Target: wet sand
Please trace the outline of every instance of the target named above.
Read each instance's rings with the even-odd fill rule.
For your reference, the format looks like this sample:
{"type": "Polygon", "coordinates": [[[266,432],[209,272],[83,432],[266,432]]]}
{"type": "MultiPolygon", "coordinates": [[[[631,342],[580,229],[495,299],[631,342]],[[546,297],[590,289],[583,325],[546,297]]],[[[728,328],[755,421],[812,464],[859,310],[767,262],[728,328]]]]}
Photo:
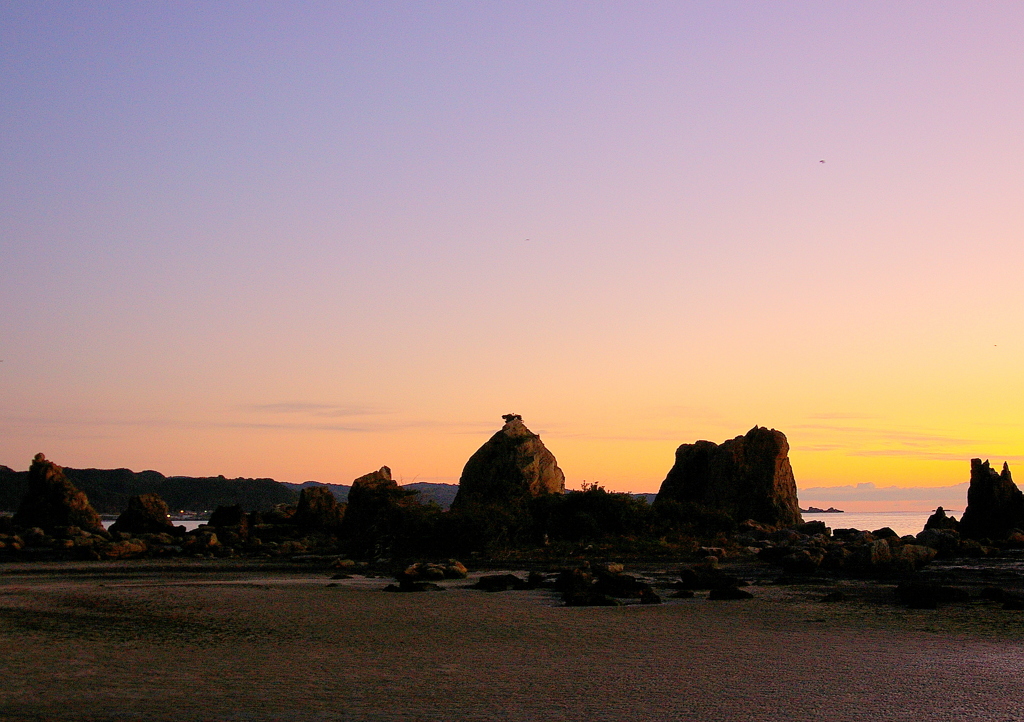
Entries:
{"type": "MultiPolygon", "coordinates": [[[[818,590],[798,587],[753,587],[754,600],[712,603],[704,594],[654,607],[564,608],[550,590],[493,593],[464,589],[465,581],[447,583],[448,591],[413,594],[383,593],[384,579],[329,580],[327,573],[237,571],[210,569],[94,566],[26,574],[13,565],[0,569],[0,719],[109,720],[163,719],[186,720],[548,720],[1023,720],[1024,614],[976,604],[925,611],[863,601],[821,604],[818,590]]],[[[870,597],[873,591],[862,586],[849,590],[870,597]]]]}

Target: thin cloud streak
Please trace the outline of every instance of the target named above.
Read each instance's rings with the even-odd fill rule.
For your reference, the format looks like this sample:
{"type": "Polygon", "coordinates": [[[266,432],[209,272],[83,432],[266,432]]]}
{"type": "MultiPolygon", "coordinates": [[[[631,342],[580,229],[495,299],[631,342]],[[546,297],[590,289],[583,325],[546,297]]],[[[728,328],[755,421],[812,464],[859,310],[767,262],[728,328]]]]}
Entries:
{"type": "Polygon", "coordinates": [[[846,501],[926,501],[946,499],[965,504],[968,482],[949,486],[915,487],[886,486],[880,488],[871,483],[866,483],[829,487],[811,487],[797,490],[802,504],[806,504],[805,500],[841,502],[846,501]]]}
{"type": "Polygon", "coordinates": [[[278,403],[261,404],[242,407],[242,410],[252,413],[305,414],[328,417],[365,416],[391,414],[395,411],[378,407],[362,406],[355,406],[302,402],[276,402],[278,403]]]}
{"type": "Polygon", "coordinates": [[[881,440],[905,443],[916,443],[921,444],[930,443],[948,445],[977,445],[981,442],[976,439],[968,439],[936,434],[918,433],[884,428],[856,427],[834,425],[804,424],[797,424],[789,428],[816,431],[840,432],[845,435],[862,438],[866,436],[881,440]]]}

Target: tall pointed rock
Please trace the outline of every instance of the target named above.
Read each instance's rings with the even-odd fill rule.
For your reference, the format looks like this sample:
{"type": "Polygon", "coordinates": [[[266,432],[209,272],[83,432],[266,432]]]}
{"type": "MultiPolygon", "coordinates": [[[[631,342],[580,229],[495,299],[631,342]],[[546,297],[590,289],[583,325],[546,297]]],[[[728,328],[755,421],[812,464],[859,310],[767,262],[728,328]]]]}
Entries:
{"type": "Polygon", "coordinates": [[[34,458],[28,474],[27,491],[12,521],[17,525],[27,527],[39,527],[50,533],[60,528],[75,526],[93,533],[106,534],[99,516],[90,504],[86,495],[75,487],[66,477],[61,467],[47,460],[40,452],[34,458]]]}
{"type": "Polygon", "coordinates": [[[459,490],[451,507],[456,509],[469,503],[498,504],[518,503],[526,499],[552,493],[562,494],[565,490],[565,477],[554,456],[545,446],[538,435],[530,431],[517,413],[502,416],[506,423],[466,462],[460,481],[459,490]]]}
{"type": "Polygon", "coordinates": [[[1014,528],[1024,529],[1024,495],[1013,481],[1008,465],[1004,462],[1001,474],[991,468],[988,460],[983,462],[977,458],[971,460],[971,474],[967,497],[969,502],[960,521],[960,533],[964,536],[976,539],[987,538],[994,540],[1005,538],[1014,528]]]}

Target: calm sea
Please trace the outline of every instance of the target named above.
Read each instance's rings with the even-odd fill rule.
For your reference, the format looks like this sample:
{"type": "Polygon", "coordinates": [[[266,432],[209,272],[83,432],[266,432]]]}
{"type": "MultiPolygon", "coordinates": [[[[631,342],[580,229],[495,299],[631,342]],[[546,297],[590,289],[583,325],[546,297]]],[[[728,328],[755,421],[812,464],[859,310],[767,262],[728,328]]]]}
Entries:
{"type": "MultiPolygon", "coordinates": [[[[869,531],[885,527],[889,527],[902,536],[910,534],[915,535],[921,531],[931,512],[902,511],[898,512],[853,512],[817,514],[803,513],[802,516],[805,521],[818,520],[824,521],[827,526],[833,529],[840,528],[853,528],[869,531]]],[[[958,519],[960,514],[955,514],[958,519]]]]}
{"type": "MultiPolygon", "coordinates": [[[[205,521],[200,521],[171,521],[176,526],[184,526],[187,531],[195,530],[199,526],[206,523],[205,521]]],[[[107,529],[114,523],[115,519],[104,519],[102,522],[104,528],[107,529]]]]}

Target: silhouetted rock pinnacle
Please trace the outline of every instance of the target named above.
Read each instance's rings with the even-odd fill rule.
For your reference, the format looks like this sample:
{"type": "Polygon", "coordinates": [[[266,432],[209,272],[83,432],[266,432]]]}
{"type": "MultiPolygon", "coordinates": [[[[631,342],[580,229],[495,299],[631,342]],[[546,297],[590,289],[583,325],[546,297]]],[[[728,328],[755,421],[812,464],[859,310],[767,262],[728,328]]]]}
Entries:
{"type": "Polygon", "coordinates": [[[34,458],[28,474],[28,489],[13,520],[14,524],[25,527],[39,527],[50,533],[59,528],[75,526],[91,533],[106,534],[99,516],[89,503],[87,496],[67,480],[61,467],[47,460],[40,452],[34,458]]]}
{"type": "Polygon", "coordinates": [[[553,455],[544,445],[539,436],[528,429],[519,414],[507,414],[502,417],[506,423],[467,461],[460,479],[459,490],[451,507],[456,508],[469,502],[490,503],[508,503],[551,493],[562,494],[565,490],[565,478],[553,455]]]}
{"type": "Polygon", "coordinates": [[[968,491],[968,503],[960,522],[960,532],[963,536],[975,539],[988,538],[994,540],[1003,539],[1015,528],[1024,529],[1024,495],[1012,480],[1008,464],[1004,463],[1001,475],[991,468],[988,460],[983,462],[977,458],[971,460],[971,476],[968,491]]]}

